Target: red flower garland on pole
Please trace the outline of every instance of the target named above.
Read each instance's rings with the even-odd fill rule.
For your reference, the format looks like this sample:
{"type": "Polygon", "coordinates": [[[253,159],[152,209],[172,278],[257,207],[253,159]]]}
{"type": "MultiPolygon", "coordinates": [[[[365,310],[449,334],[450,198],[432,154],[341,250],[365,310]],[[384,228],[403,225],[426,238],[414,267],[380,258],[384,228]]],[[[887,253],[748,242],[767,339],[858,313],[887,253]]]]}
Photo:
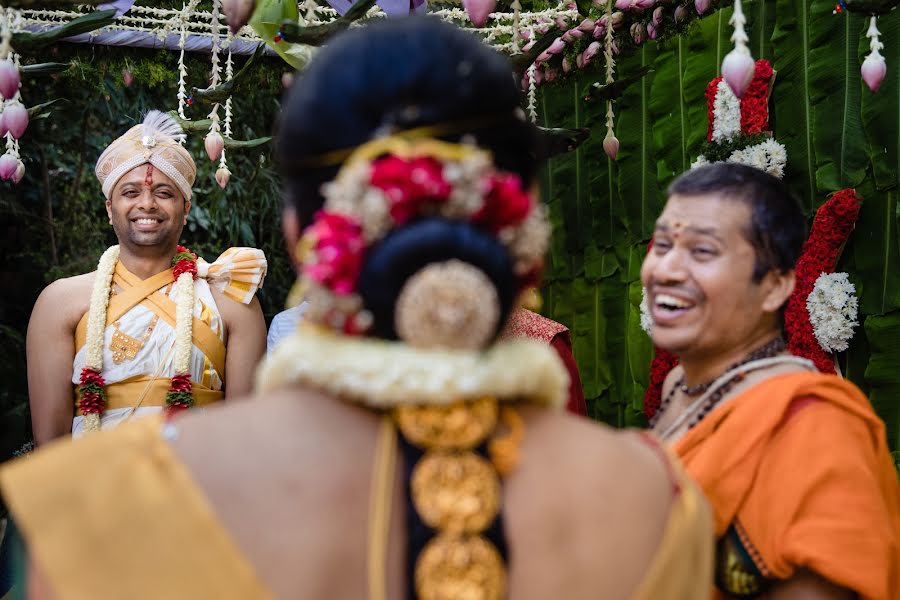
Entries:
{"type": "Polygon", "coordinates": [[[837,192],[818,209],[808,238],[804,245],[796,267],[796,284],[785,311],[785,332],[787,336],[788,348],[792,354],[812,360],[822,373],[835,373],[833,356],[822,348],[816,339],[807,308],[807,300],[820,274],[833,272],[841,251],[854,227],[858,218],[860,205],[856,190],[849,188],[837,192]]]}

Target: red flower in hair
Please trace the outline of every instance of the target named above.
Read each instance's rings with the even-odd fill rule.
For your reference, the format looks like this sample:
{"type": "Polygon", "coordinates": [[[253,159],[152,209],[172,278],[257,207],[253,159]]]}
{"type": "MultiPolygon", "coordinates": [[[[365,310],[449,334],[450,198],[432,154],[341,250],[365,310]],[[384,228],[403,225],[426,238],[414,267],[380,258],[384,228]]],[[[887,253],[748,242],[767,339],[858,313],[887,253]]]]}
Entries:
{"type": "Polygon", "coordinates": [[[531,197],[523,188],[521,179],[518,175],[510,173],[495,173],[489,177],[483,207],[472,216],[473,222],[483,225],[489,230],[495,233],[507,227],[517,225],[527,217],[531,209],[532,203],[531,197]]]}
{"type": "Polygon", "coordinates": [[[393,156],[388,156],[374,162],[372,166],[371,185],[382,190],[389,199],[391,215],[396,224],[402,225],[423,212],[423,205],[429,202],[442,202],[448,199],[452,190],[450,184],[444,179],[442,162],[430,157],[422,157],[408,160],[393,156]]]}
{"type": "Polygon", "coordinates": [[[362,264],[364,245],[361,226],[354,220],[342,214],[320,211],[316,214],[314,222],[306,233],[314,238],[315,259],[312,263],[304,265],[304,273],[312,279],[335,292],[342,295],[351,293],[355,290],[362,264]]]}

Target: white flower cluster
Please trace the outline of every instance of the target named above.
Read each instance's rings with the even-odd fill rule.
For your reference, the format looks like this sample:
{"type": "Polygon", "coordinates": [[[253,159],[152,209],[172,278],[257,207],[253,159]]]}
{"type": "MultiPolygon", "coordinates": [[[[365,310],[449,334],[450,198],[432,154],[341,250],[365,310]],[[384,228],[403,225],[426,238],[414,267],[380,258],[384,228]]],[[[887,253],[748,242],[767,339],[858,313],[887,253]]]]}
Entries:
{"type": "Polygon", "coordinates": [[[763,142],[743,149],[734,151],[729,158],[727,162],[743,164],[751,166],[764,171],[780,179],[783,177],[787,159],[785,147],[773,139],[768,139],[763,142]]]}
{"type": "Polygon", "coordinates": [[[115,245],[107,249],[99,260],[92,291],[88,315],[86,338],[86,344],[85,366],[98,372],[102,370],[104,333],[106,328],[106,316],[115,268],[119,255],[119,246],[115,245]]]}
{"type": "Polygon", "coordinates": [[[815,336],[820,346],[827,352],[837,352],[846,350],[858,324],[858,300],[855,294],[855,286],[849,281],[847,273],[822,273],[816,280],[813,291],[808,295],[807,308],[815,336]]]}
{"type": "Polygon", "coordinates": [[[181,375],[189,372],[192,343],[192,329],[194,298],[194,280],[191,273],[181,273],[174,286],[174,293],[176,308],[176,321],[173,365],[176,374],[181,375]]]}
{"type": "Polygon", "coordinates": [[[724,79],[718,84],[713,109],[713,122],[712,141],[717,142],[729,141],[741,132],[741,123],[740,100],[735,96],[730,87],[724,79]]]}
{"type": "MultiPolygon", "coordinates": [[[[764,171],[780,179],[783,178],[787,158],[785,146],[772,139],[768,139],[758,144],[735,151],[730,155],[726,162],[748,165],[764,171]]],[[[711,163],[704,155],[700,155],[691,165],[691,170],[711,163]]]]}
{"type": "Polygon", "coordinates": [[[642,299],[640,305],[640,327],[649,335],[653,334],[652,333],[653,322],[649,307],[646,288],[642,288],[642,299]]]}

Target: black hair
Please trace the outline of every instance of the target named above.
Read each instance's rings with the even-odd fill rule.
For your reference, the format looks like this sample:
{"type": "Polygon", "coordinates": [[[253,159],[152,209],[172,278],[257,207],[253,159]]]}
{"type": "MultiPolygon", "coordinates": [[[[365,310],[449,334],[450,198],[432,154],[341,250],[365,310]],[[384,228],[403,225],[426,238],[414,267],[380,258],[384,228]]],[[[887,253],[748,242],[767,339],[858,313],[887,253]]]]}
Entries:
{"type": "Polygon", "coordinates": [[[491,152],[498,168],[518,174],[527,186],[535,178],[539,163],[539,141],[536,128],[525,119],[521,109],[521,94],[507,60],[471,34],[433,17],[422,16],[383,21],[344,32],[323,48],[304,71],[298,75],[284,99],[277,136],[276,153],[285,184],[286,199],[296,210],[302,226],[307,226],[323,202],[320,190],[322,183],[332,180],[340,166],[308,166],[311,159],[333,151],[352,148],[370,140],[384,127],[405,130],[428,125],[460,123],[456,131],[440,137],[454,142],[469,134],[479,146],[491,152]],[[467,126],[466,121],[480,124],[467,126]]]}
{"type": "Polygon", "coordinates": [[[806,235],[806,221],[801,206],[782,181],[757,168],[734,163],[716,163],[687,171],[676,179],[668,188],[668,195],[691,196],[718,194],[721,198],[741,201],[751,209],[751,219],[745,235],[754,248],[756,257],[753,275],[754,282],[760,282],[766,274],[774,270],[782,273],[793,270],[800,255],[806,235]]]}
{"type": "Polygon", "coordinates": [[[395,303],[407,279],[428,264],[456,259],[466,262],[480,269],[494,283],[500,302],[500,319],[495,336],[499,332],[512,308],[518,287],[511,259],[507,251],[497,239],[468,223],[433,217],[422,219],[392,232],[368,251],[358,282],[357,290],[374,319],[372,333],[381,338],[396,339],[394,316],[395,303]]]}

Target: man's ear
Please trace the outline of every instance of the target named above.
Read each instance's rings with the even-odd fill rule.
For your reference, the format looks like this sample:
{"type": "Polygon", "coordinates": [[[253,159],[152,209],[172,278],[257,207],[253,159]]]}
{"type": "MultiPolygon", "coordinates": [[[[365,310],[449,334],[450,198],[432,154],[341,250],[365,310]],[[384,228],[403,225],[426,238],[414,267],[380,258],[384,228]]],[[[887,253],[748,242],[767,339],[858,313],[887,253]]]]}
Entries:
{"type": "Polygon", "coordinates": [[[302,231],[297,212],[292,206],[286,205],[282,211],[282,229],[288,253],[296,271],[299,272],[299,262],[297,254],[297,247],[299,243],[302,231]]]}
{"type": "Polygon", "coordinates": [[[184,220],[183,224],[187,226],[187,216],[189,212],[191,207],[191,203],[190,200],[185,200],[184,203],[184,220]]]}
{"type": "Polygon", "coordinates": [[[765,277],[763,281],[765,288],[762,305],[762,309],[767,312],[777,312],[785,304],[795,288],[795,271],[779,272],[772,270],[765,277]]]}
{"type": "Polygon", "coordinates": [[[105,205],[110,225],[112,223],[111,202],[112,201],[108,199],[105,201],[105,205]]]}

